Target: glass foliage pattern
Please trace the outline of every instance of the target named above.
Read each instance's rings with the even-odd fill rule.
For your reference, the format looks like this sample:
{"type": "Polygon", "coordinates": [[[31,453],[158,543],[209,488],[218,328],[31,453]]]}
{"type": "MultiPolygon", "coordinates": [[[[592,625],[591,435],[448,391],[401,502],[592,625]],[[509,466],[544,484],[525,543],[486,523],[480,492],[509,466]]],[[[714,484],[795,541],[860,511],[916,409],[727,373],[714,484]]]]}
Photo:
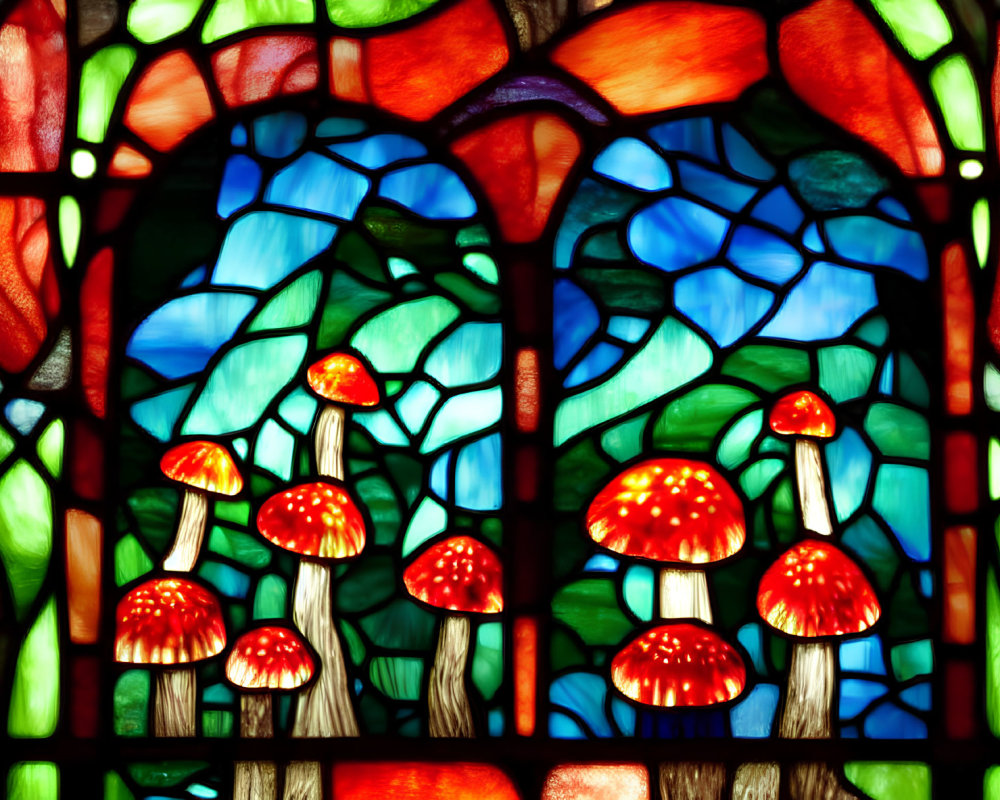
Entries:
{"type": "Polygon", "coordinates": [[[16,798],[413,797],[567,798],[1000,796],[992,738],[1000,734],[1000,592],[996,578],[1000,376],[992,186],[996,175],[996,10],[975,0],[792,0],[786,3],[280,0],[11,0],[0,6],[0,556],[6,794],[16,798]],[[668,657],[691,641],[724,654],[720,689],[642,659],[651,641],[668,657]],[[267,503],[293,506],[308,495],[326,514],[319,538],[268,531],[267,503]],[[144,607],[187,633],[150,642],[115,645],[144,607]],[[232,665],[249,641],[286,671],[232,665]],[[328,355],[339,371],[317,390],[311,367],[328,355]],[[725,502],[728,525],[721,540],[713,524],[725,502]]]}

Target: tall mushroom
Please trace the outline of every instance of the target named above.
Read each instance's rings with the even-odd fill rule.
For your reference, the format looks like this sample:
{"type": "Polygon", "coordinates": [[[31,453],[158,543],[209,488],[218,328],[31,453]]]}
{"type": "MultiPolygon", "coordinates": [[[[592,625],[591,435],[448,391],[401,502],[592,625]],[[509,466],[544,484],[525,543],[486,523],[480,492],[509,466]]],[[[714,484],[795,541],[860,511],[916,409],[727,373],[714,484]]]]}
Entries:
{"type": "Polygon", "coordinates": [[[320,475],[344,481],[343,446],[345,423],[345,406],[376,406],[380,399],[378,387],[364,364],[355,356],[336,352],[327,355],[310,366],[307,371],[307,382],[311,389],[326,402],[318,418],[315,431],[315,453],[317,470],[320,475]]]}
{"type": "Polygon", "coordinates": [[[770,427],[776,434],[794,437],[795,447],[795,462],[797,489],[803,526],[807,530],[823,535],[832,535],[833,528],[827,499],[821,453],[818,440],[832,438],[836,431],[836,420],[831,408],[819,397],[809,390],[799,390],[786,395],[779,399],[772,408],[769,420],[770,427]]]}
{"type": "MultiPolygon", "coordinates": [[[[273,738],[272,691],[297,689],[310,680],[315,671],[314,661],[305,644],[295,631],[280,625],[266,625],[244,633],[236,640],[227,659],[225,670],[227,679],[243,691],[241,699],[240,736],[248,738],[273,738]]],[[[233,800],[274,800],[277,796],[277,769],[274,762],[236,761],[234,768],[234,787],[233,800]]]]}
{"type": "Polygon", "coordinates": [[[174,666],[205,660],[221,652],[226,644],[226,631],[219,603],[209,590],[189,580],[178,577],[163,577],[144,582],[127,593],[118,603],[116,613],[115,659],[122,663],[165,666],[157,675],[153,719],[154,735],[160,737],[192,737],[196,735],[196,679],[194,669],[174,666]]]}
{"type": "Polygon", "coordinates": [[[676,458],[657,458],[633,465],[618,475],[601,490],[589,506],[586,516],[586,527],[591,538],[605,548],[625,556],[670,564],[660,569],[660,617],[667,619],[696,618],[711,624],[712,614],[705,572],[696,566],[725,559],[737,552],[745,542],[745,525],[742,504],[725,479],[710,465],[701,461],[676,458]]]}
{"type": "Polygon", "coordinates": [[[502,565],[495,552],[487,545],[469,536],[462,535],[448,538],[433,544],[416,557],[404,571],[403,579],[407,591],[415,598],[431,606],[453,612],[445,616],[441,624],[437,646],[428,684],[428,710],[429,732],[432,737],[475,737],[472,711],[465,684],[465,672],[471,628],[470,614],[498,614],[503,608],[502,583],[502,565]]]}
{"type": "Polygon", "coordinates": [[[180,572],[190,572],[197,561],[201,548],[207,516],[207,493],[231,496],[241,492],[243,480],[228,450],[220,444],[201,440],[182,443],[170,449],[162,456],[160,464],[161,470],[166,477],[185,486],[185,491],[181,514],[172,548],[162,563],[165,570],[180,572]]]}

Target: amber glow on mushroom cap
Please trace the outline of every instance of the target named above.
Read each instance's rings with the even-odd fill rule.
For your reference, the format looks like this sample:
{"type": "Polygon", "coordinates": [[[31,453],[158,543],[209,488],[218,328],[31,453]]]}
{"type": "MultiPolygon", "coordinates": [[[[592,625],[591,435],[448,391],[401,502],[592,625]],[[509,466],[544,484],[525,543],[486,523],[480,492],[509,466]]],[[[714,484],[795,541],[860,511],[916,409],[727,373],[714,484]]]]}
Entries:
{"type": "Polygon", "coordinates": [[[257,516],[257,527],[263,536],[277,546],[301,555],[333,559],[350,558],[360,553],[365,546],[366,534],[364,521],[359,510],[347,491],[342,486],[323,482],[312,482],[290,488],[272,496],[264,502],[257,516]]]}
{"type": "Polygon", "coordinates": [[[866,630],[877,622],[881,613],[880,604],[870,583],[855,563],[845,554],[830,543],[816,540],[808,540],[796,544],[778,558],[761,579],[757,602],[759,614],[769,625],[789,635],[805,638],[851,634],[866,630]]]}
{"type": "Polygon", "coordinates": [[[212,657],[222,651],[226,642],[226,631],[219,603],[209,590],[187,579],[175,577],[152,579],[134,588],[119,601],[116,611],[115,657],[117,662],[147,664],[169,664],[193,662],[212,657]]]}
{"type": "Polygon", "coordinates": [[[630,642],[614,656],[611,666],[612,682],[625,696],[643,704],[664,707],[708,706],[729,701],[740,695],[746,686],[746,669],[740,654],[713,630],[690,623],[671,623],[657,626],[644,632],[630,642]]]}
{"type": "Polygon", "coordinates": [[[772,408],[769,420],[770,427],[775,433],[794,436],[808,436],[820,438],[830,438],[836,433],[836,419],[830,407],[817,395],[807,390],[802,390],[783,396],[772,408]]]}
{"type": "Polygon", "coordinates": [[[188,441],[173,447],[162,456],[160,464],[161,470],[166,477],[192,487],[219,494],[231,496],[240,492],[243,486],[243,480],[228,450],[223,446],[211,441],[188,441]]]}
{"type": "Polygon", "coordinates": [[[298,633],[286,627],[273,625],[257,628],[241,635],[234,644],[226,661],[226,678],[241,688],[250,690],[295,689],[307,682],[315,672],[314,660],[298,633]]]}
{"type": "Polygon", "coordinates": [[[628,556],[672,563],[706,563],[725,559],[740,550],[745,540],[745,521],[741,502],[726,480],[710,465],[701,461],[676,458],[660,458],[642,462],[625,470],[603,488],[588,507],[585,526],[593,540],[607,549],[628,556]]]}
{"type": "Polygon", "coordinates": [[[380,399],[378,387],[366,368],[358,358],[342,353],[332,353],[311,365],[307,372],[307,381],[312,390],[325,399],[335,403],[347,405],[370,406],[377,405],[380,399]]]}
{"type": "Polygon", "coordinates": [[[469,536],[455,536],[431,545],[407,567],[403,576],[405,586],[412,596],[432,606],[457,612],[474,613],[499,613],[503,607],[502,584],[502,566],[498,557],[490,547],[469,536]]]}

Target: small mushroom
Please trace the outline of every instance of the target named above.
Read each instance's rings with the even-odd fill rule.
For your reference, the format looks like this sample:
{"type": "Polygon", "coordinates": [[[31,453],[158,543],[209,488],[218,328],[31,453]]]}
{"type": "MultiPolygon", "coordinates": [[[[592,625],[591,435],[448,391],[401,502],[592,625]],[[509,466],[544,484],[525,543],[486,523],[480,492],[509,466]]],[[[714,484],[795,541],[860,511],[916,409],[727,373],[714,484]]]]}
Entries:
{"type": "Polygon", "coordinates": [[[782,396],[772,408],[769,420],[770,427],[776,434],[794,437],[797,488],[803,525],[806,530],[829,536],[833,532],[830,512],[827,500],[821,453],[818,440],[832,438],[836,432],[836,420],[831,408],[819,397],[809,390],[801,390],[782,396]]]}
{"type": "Polygon", "coordinates": [[[469,614],[498,614],[503,608],[502,581],[502,565],[495,552],[487,545],[469,536],[451,537],[434,543],[417,556],[404,572],[403,579],[407,591],[415,598],[431,606],[452,612],[443,618],[428,687],[428,710],[429,732],[432,737],[474,737],[475,733],[471,706],[465,684],[465,671],[471,627],[469,614]]]}
{"type": "Polygon", "coordinates": [[[154,706],[154,735],[160,737],[192,737],[196,735],[196,678],[194,669],[170,667],[208,659],[222,652],[226,642],[226,631],[219,603],[209,590],[196,583],[180,577],[164,577],[147,581],[135,587],[120,600],[116,609],[115,660],[121,663],[165,666],[157,675],[154,706]]]}
{"type": "Polygon", "coordinates": [[[180,572],[190,572],[197,561],[203,538],[207,515],[207,492],[231,497],[242,490],[243,480],[228,450],[221,445],[210,441],[188,441],[173,447],[164,454],[160,463],[161,470],[166,477],[182,484],[186,487],[179,523],[172,547],[162,564],[165,570],[180,572]]]}

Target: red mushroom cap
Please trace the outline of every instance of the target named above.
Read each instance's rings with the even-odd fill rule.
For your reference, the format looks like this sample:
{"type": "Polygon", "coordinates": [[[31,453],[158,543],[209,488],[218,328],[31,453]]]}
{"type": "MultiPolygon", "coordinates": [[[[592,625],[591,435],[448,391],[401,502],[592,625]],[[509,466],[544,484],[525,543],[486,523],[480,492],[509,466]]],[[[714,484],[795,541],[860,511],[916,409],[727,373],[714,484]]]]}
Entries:
{"type": "Polygon", "coordinates": [[[757,605],[761,617],[771,626],[789,635],[805,638],[842,635],[864,631],[876,623],[881,613],[880,604],[869,582],[855,563],[845,554],[830,543],[816,540],[806,540],[795,545],[778,558],[765,573],[760,582],[757,605]]]}
{"type": "Polygon", "coordinates": [[[625,696],[642,704],[665,707],[706,706],[729,701],[740,695],[746,684],[746,670],[740,654],[711,629],[687,622],[659,625],[642,633],[618,652],[612,660],[611,671],[613,683],[625,696]]]}
{"type": "Polygon", "coordinates": [[[406,588],[412,596],[434,607],[465,613],[499,613],[503,607],[502,584],[502,565],[494,551],[487,545],[469,536],[455,536],[436,543],[429,547],[405,569],[403,577],[406,588]]]}
{"type": "Polygon", "coordinates": [[[380,399],[378,387],[366,368],[358,358],[342,353],[332,353],[311,365],[307,371],[307,380],[310,387],[320,396],[335,403],[347,405],[370,406],[377,405],[380,399]]]}
{"type": "Polygon", "coordinates": [[[676,458],[659,458],[639,463],[622,472],[600,491],[588,508],[586,522],[588,533],[594,541],[608,549],[627,556],[664,562],[700,564],[724,559],[739,551],[745,540],[745,525],[742,504],[728,483],[713,467],[702,461],[676,458]]]}
{"type": "Polygon", "coordinates": [[[231,496],[240,492],[243,486],[243,480],[228,450],[220,444],[209,441],[188,441],[173,447],[162,456],[160,464],[161,470],[166,477],[195,488],[224,495],[231,496]]]}
{"type": "Polygon", "coordinates": [[[807,436],[821,438],[830,438],[836,433],[836,419],[830,407],[819,397],[811,391],[803,390],[788,394],[778,400],[772,409],[769,419],[770,427],[775,433],[794,436],[807,436]]]}
{"type": "Polygon", "coordinates": [[[243,634],[234,643],[226,662],[226,677],[237,686],[248,690],[295,689],[307,682],[315,672],[314,660],[299,634],[293,630],[282,626],[271,625],[260,627],[243,634]]]}
{"type": "Polygon", "coordinates": [[[360,553],[364,547],[366,538],[365,524],[360,512],[349,494],[342,486],[323,482],[313,482],[296,486],[274,495],[264,502],[257,516],[257,526],[263,536],[277,546],[302,555],[333,559],[350,558],[360,553]]]}
{"type": "Polygon", "coordinates": [[[119,601],[116,612],[115,658],[119,663],[168,664],[193,662],[209,658],[221,652],[226,642],[226,631],[219,603],[209,590],[187,579],[168,576],[147,581],[134,588],[119,601]]]}

